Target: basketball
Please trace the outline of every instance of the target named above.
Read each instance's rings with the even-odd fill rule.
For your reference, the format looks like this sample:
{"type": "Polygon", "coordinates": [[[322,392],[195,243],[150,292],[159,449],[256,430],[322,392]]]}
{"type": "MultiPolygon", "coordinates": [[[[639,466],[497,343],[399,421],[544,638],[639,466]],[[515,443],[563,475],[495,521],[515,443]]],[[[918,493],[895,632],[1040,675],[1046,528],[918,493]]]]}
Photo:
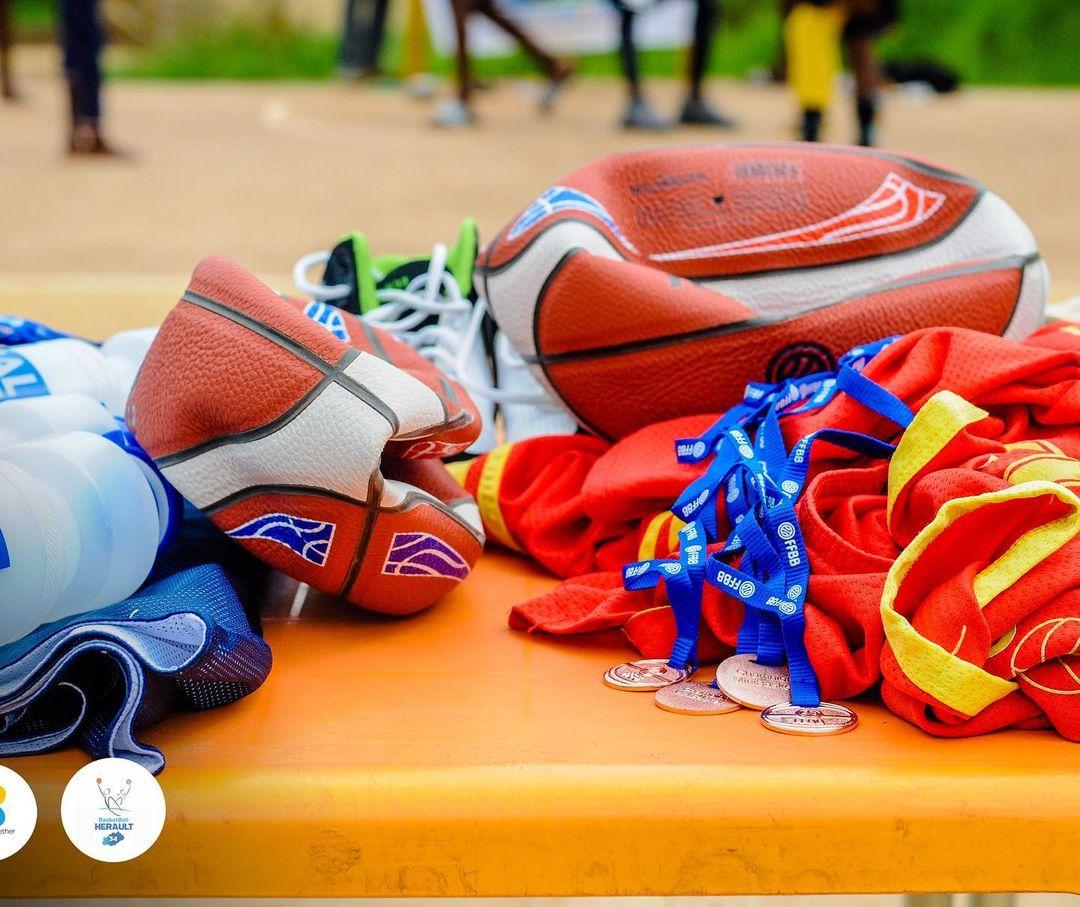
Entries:
{"type": "Polygon", "coordinates": [[[495,319],[544,386],[570,409],[584,428],[604,437],[619,438],[643,426],[682,415],[721,412],[740,400],[747,382],[774,382],[835,368],[838,356],[860,344],[930,326],[956,326],[1020,339],[1043,322],[1048,274],[1029,228],[1003,200],[976,181],[923,160],[854,147],[775,143],[671,148],[607,156],[580,169],[544,192],[502,230],[481,256],[479,281],[495,319]]]}
{"type": "Polygon", "coordinates": [[[481,552],[483,539],[475,504],[434,457],[460,452],[475,440],[480,422],[468,396],[407,346],[342,312],[306,312],[306,304],[285,300],[234,263],[214,257],[200,263],[185,294],[165,320],[148,353],[128,403],[128,424],[176,488],[229,535],[268,563],[302,582],[370,609],[401,615],[429,606],[467,576],[481,552]]]}

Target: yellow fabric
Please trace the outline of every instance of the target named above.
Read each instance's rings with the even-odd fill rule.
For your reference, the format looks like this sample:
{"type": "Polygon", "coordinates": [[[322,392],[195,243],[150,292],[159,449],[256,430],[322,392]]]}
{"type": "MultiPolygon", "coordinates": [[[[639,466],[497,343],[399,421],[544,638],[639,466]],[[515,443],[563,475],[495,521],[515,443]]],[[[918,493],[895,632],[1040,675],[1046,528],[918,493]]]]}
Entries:
{"type": "Polygon", "coordinates": [[[672,515],[669,525],[668,536],[668,551],[677,551],[679,547],[679,533],[687,524],[676,516],[672,515]]]}
{"type": "Polygon", "coordinates": [[[1018,688],[1014,682],[1002,679],[952,654],[919,634],[906,618],[895,610],[894,605],[899,589],[908,572],[935,539],[958,518],[981,508],[1015,500],[1051,495],[1070,505],[1070,514],[1028,532],[975,578],[974,591],[980,606],[985,607],[997,595],[1080,532],[1080,498],[1062,486],[1049,482],[1031,482],[987,494],[953,500],[944,505],[931,523],[923,529],[897,559],[886,578],[881,607],[886,635],[900,668],[914,684],[941,703],[971,717],[1018,688]]]}
{"type": "Polygon", "coordinates": [[[667,551],[677,550],[678,544],[678,533],[686,524],[668,511],[661,511],[649,520],[641,537],[638,550],[638,560],[645,560],[658,556],[660,537],[666,523],[668,528],[667,533],[667,551]]]}
{"type": "Polygon", "coordinates": [[[902,489],[964,428],[985,418],[988,414],[952,392],[944,391],[936,394],[920,409],[902,436],[890,461],[888,483],[887,519],[891,522],[894,503],[902,489]]]}
{"type": "Polygon", "coordinates": [[[1060,483],[1072,488],[1080,482],[1080,462],[1064,455],[1045,453],[1038,453],[1012,463],[1005,472],[1004,477],[1015,485],[1031,481],[1050,481],[1060,483]]]}
{"type": "Polygon", "coordinates": [[[482,468],[477,490],[477,501],[483,522],[488,535],[504,546],[516,551],[522,551],[521,547],[514,538],[505,521],[499,502],[499,492],[507,461],[513,446],[508,442],[495,448],[487,456],[482,468]]]}
{"type": "Polygon", "coordinates": [[[468,471],[475,459],[467,459],[444,463],[446,469],[457,482],[464,487],[466,482],[468,471]]]}
{"type": "Polygon", "coordinates": [[[665,521],[671,514],[666,511],[661,511],[652,517],[647,524],[640,540],[637,556],[638,560],[648,560],[656,556],[658,538],[665,521]]]}
{"type": "Polygon", "coordinates": [[[841,33],[846,17],[845,4],[837,3],[822,7],[798,2],[785,18],[784,33],[787,60],[788,80],[802,108],[824,110],[830,102],[833,84],[840,67],[840,45],[841,33]]]}
{"type": "MultiPolygon", "coordinates": [[[[995,493],[1004,496],[998,500],[1037,497],[1049,492],[1071,506],[1071,511],[1065,516],[1031,530],[1022,536],[1000,557],[977,575],[973,587],[977,603],[984,608],[1002,592],[1073,538],[1080,530],[1080,501],[1073,492],[1056,483],[1034,481],[995,493]]],[[[974,500],[985,500],[993,495],[982,495],[974,500]]]]}

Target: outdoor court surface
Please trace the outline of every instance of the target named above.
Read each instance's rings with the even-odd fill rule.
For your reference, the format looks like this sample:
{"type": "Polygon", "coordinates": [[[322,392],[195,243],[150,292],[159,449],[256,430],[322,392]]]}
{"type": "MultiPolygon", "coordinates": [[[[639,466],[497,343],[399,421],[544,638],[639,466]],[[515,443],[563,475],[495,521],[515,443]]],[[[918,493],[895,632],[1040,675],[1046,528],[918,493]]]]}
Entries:
{"type": "MultiPolygon", "coordinates": [[[[110,85],[106,101],[111,135],[136,155],[134,161],[67,161],[62,153],[62,99],[50,59],[36,52],[24,81],[25,104],[0,107],[0,189],[6,229],[0,247],[0,311],[49,310],[60,327],[97,334],[96,310],[107,302],[135,306],[151,324],[175,301],[196,261],[213,252],[231,257],[285,291],[294,259],[352,229],[367,231],[376,250],[421,252],[437,240],[451,240],[460,218],[471,214],[479,220],[482,239],[490,237],[540,192],[571,170],[602,154],[668,143],[788,139],[795,116],[784,89],[726,82],[713,85],[712,95],[743,122],[737,133],[685,129],[660,136],[624,133],[614,126],[623,99],[617,81],[577,80],[550,117],[537,116],[529,83],[505,83],[479,96],[480,127],[464,132],[442,132],[427,125],[432,108],[395,90],[328,84],[222,84],[122,83],[110,85]]],[[[894,93],[885,111],[881,142],[890,149],[922,155],[978,178],[1005,198],[1031,225],[1051,269],[1053,300],[1080,294],[1080,255],[1076,243],[1077,181],[1074,150],[1080,145],[1080,91],[971,89],[955,96],[920,103],[894,93]]],[[[848,141],[853,130],[847,99],[838,99],[828,137],[848,141]]],[[[666,110],[677,106],[677,86],[655,85],[654,96],[666,110]]]]}
{"type": "MultiPolygon", "coordinates": [[[[20,762],[38,792],[43,818],[35,841],[6,865],[24,895],[472,895],[1042,889],[1079,889],[1076,748],[1052,735],[1015,732],[966,741],[936,741],[871,704],[860,703],[861,728],[850,736],[812,742],[765,734],[747,712],[684,733],[680,720],[599,684],[600,671],[629,652],[615,635],[559,641],[526,638],[505,628],[507,607],[551,585],[539,570],[495,551],[484,557],[474,577],[432,610],[410,621],[381,621],[281,580],[266,607],[266,633],[278,662],[265,689],[229,709],[171,718],[145,735],[173,760],[162,777],[172,818],[160,843],[130,871],[81,861],[64,840],[55,817],[62,785],[86,757],[73,750],[20,762]]],[[[654,144],[727,138],[687,131],[657,138],[620,134],[612,126],[620,97],[615,83],[580,82],[550,119],[537,119],[521,86],[505,85],[480,99],[483,127],[465,134],[436,132],[426,125],[429,108],[391,92],[330,85],[115,85],[108,100],[115,139],[138,153],[135,162],[66,161],[60,153],[61,99],[51,79],[26,79],[27,105],[0,110],[0,193],[6,216],[0,251],[0,311],[22,312],[92,336],[156,321],[177,299],[197,258],[213,252],[228,254],[284,290],[292,260],[349,228],[363,227],[381,248],[419,251],[452,235],[459,217],[473,213],[487,237],[559,176],[599,154],[654,144]]],[[[1073,252],[1073,151],[1080,136],[1080,93],[975,91],[919,107],[898,98],[891,106],[882,139],[891,147],[933,158],[984,179],[1028,218],[1051,265],[1056,300],[1080,293],[1080,257],[1073,252]]],[[[723,84],[715,92],[745,124],[737,139],[784,139],[792,117],[786,94],[775,89],[723,84]]],[[[671,107],[677,94],[670,84],[655,91],[671,107]]]]}

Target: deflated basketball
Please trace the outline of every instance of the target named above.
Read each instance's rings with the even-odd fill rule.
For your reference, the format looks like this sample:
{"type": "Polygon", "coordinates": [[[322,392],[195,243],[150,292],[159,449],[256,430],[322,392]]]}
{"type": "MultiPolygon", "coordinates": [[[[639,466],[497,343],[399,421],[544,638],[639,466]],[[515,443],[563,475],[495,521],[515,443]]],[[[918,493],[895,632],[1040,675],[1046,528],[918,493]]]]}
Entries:
{"type": "Polygon", "coordinates": [[[1020,338],[1042,323],[1048,277],[1030,230],[1005,202],[977,182],[924,161],[867,149],[779,143],[775,144],[671,148],[611,156],[592,163],[547,190],[503,230],[481,256],[479,280],[497,322],[546,387],[572,410],[585,428],[614,439],[650,423],[688,414],[722,411],[740,400],[747,381],[774,381],[833,368],[839,355],[858,344],[928,326],[959,326],[1020,338]]]}
{"type": "Polygon", "coordinates": [[[409,347],[345,313],[282,298],[234,263],[211,257],[199,264],[182,299],[164,321],[142,367],[128,403],[128,424],[174,486],[231,537],[268,563],[299,580],[373,610],[404,615],[428,606],[464,579],[481,553],[483,539],[476,503],[455,483],[437,457],[467,449],[479,433],[479,416],[465,392],[409,347]]]}

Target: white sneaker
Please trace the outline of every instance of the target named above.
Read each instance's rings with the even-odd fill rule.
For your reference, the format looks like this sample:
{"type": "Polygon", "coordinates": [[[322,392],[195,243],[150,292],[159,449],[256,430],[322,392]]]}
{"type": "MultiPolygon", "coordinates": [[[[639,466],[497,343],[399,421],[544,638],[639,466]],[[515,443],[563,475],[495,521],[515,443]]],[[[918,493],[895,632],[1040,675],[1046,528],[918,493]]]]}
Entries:
{"type": "Polygon", "coordinates": [[[483,298],[475,296],[472,277],[478,245],[474,220],[466,219],[452,248],[437,243],[428,259],[396,255],[372,258],[365,235],[352,232],[331,249],[302,257],[294,266],[293,279],[302,293],[345,309],[407,343],[461,384],[474,400],[483,422],[481,434],[468,453],[485,453],[498,444],[495,414],[500,409],[508,442],[544,434],[570,434],[577,430],[575,420],[539,386],[505,336],[496,329],[483,298]],[[321,284],[309,282],[308,271],[317,264],[325,264],[321,284]]]}

